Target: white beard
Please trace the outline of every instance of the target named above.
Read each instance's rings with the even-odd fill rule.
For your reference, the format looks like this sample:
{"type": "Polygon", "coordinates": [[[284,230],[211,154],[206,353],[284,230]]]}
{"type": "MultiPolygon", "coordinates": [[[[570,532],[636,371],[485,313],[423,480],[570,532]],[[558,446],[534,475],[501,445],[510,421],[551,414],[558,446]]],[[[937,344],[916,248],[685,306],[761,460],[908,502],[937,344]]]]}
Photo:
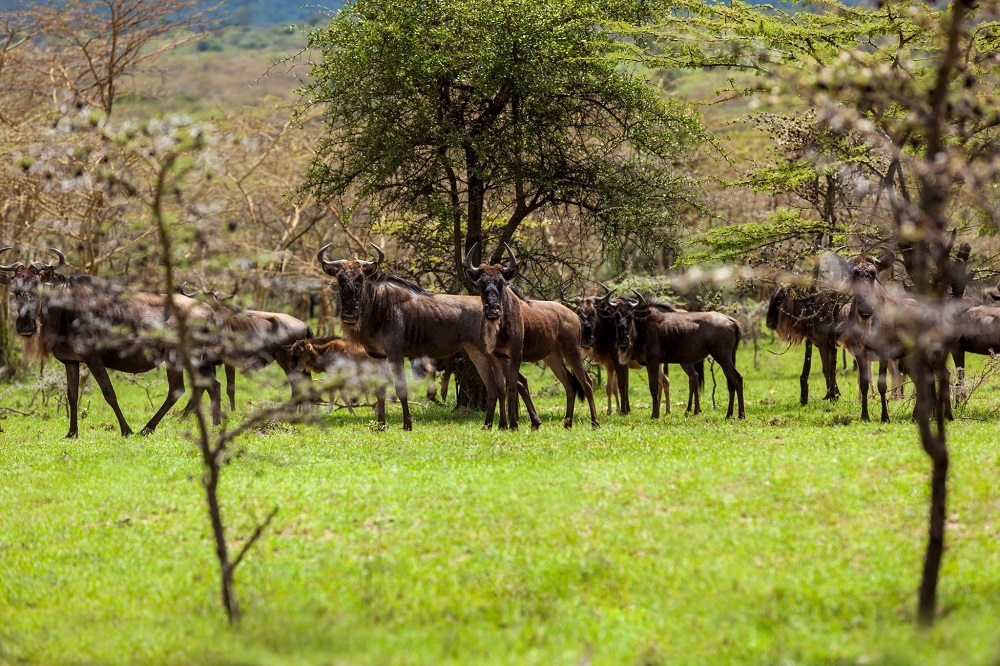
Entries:
{"type": "Polygon", "coordinates": [[[484,317],[483,321],[482,330],[485,349],[487,354],[492,354],[495,348],[498,334],[500,327],[500,319],[491,320],[484,317]]]}
{"type": "Polygon", "coordinates": [[[43,364],[47,359],[49,354],[45,347],[42,337],[42,326],[41,322],[36,322],[36,332],[31,337],[25,337],[21,336],[22,348],[22,352],[25,360],[33,364],[43,364]]]}

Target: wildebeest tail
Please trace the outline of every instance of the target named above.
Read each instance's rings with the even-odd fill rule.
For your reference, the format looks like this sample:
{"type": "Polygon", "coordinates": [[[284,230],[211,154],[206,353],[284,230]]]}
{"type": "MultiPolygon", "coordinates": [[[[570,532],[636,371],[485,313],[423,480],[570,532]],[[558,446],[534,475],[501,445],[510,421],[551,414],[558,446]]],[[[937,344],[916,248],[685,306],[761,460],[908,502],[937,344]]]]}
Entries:
{"type": "Polygon", "coordinates": [[[565,371],[569,377],[574,389],[575,396],[582,399],[585,395],[584,387],[578,378],[570,370],[565,364],[563,366],[565,371]]]}

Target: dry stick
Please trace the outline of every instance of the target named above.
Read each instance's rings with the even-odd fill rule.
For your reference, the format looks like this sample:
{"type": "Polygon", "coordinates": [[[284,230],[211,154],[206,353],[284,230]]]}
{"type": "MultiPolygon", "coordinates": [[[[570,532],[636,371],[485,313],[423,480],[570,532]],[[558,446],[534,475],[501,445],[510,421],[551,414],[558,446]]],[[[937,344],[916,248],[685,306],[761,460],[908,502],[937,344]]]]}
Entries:
{"type": "MultiPolygon", "coordinates": [[[[221,594],[228,621],[233,625],[238,624],[240,614],[234,592],[234,571],[252,544],[256,542],[277,511],[277,507],[257,529],[238,554],[235,560],[230,561],[218,495],[218,486],[227,443],[231,438],[220,436],[215,446],[211,443],[208,426],[201,405],[201,392],[196,392],[194,413],[198,427],[198,438],[197,443],[202,454],[204,473],[202,481],[205,488],[209,515],[221,573],[221,594]]],[[[172,246],[162,208],[162,200],[166,177],[176,160],[177,154],[171,152],[159,166],[152,205],[152,209],[164,255],[163,261],[167,298],[167,306],[177,321],[179,340],[178,350],[184,370],[194,384],[196,380],[196,370],[190,354],[190,336],[187,319],[174,300],[172,293],[173,277],[172,246]]]]}

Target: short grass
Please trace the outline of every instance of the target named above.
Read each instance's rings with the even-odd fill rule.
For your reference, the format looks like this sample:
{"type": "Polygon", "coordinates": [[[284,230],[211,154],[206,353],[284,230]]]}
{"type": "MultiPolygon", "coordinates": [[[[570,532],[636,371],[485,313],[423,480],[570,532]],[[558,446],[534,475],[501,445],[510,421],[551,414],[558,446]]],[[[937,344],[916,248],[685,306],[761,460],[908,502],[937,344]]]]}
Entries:
{"type": "MultiPolygon", "coordinates": [[[[6,412],[0,442],[0,663],[29,664],[995,664],[1000,656],[1000,549],[996,389],[982,387],[949,430],[952,458],[948,543],[940,590],[942,618],[931,631],[915,628],[914,611],[925,536],[928,466],[903,403],[893,403],[893,424],[859,423],[856,400],[798,406],[798,351],[762,350],[755,370],[749,348],[740,353],[748,400],[746,422],[725,422],[723,406],[689,418],[680,411],[651,423],[644,375],[632,373],[634,415],[603,417],[601,430],[592,431],[579,411],[575,429],[560,428],[562,401],[548,374],[528,368],[545,423],[539,432],[482,432],[477,421],[436,405],[416,406],[414,433],[401,432],[398,405],[391,405],[388,432],[370,428],[371,411],[337,412],[312,425],[272,423],[243,438],[223,480],[225,514],[237,542],[275,505],[277,519],[236,575],[244,622],[231,631],[221,611],[196,451],[187,434],[192,425],[169,415],[153,437],[121,439],[99,392],[90,390],[79,441],[64,441],[65,415],[27,387],[3,393],[3,405],[35,416],[6,412]]],[[[134,428],[153,411],[144,389],[116,377],[134,428]]],[[[255,389],[241,376],[240,413],[276,394],[277,389],[255,389]]],[[[857,395],[853,375],[840,378],[846,396],[857,395]]],[[[148,386],[155,400],[163,393],[162,374],[148,386]]],[[[674,375],[674,401],[683,400],[680,373],[674,375]]]]}

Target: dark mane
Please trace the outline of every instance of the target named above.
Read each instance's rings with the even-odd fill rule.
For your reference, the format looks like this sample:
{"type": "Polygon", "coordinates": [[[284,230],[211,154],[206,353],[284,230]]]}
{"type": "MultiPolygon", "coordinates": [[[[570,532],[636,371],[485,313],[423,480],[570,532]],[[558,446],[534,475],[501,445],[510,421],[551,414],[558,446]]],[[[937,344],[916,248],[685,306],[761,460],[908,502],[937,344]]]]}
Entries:
{"type": "Polygon", "coordinates": [[[405,289],[413,293],[423,295],[430,295],[431,293],[410,280],[397,276],[383,273],[376,277],[373,281],[379,284],[388,284],[405,289]]]}
{"type": "Polygon", "coordinates": [[[678,312],[676,308],[666,303],[655,302],[649,304],[651,308],[658,310],[662,312],[671,312],[675,313],[678,312]]]}
{"type": "Polygon", "coordinates": [[[508,284],[508,288],[517,296],[517,298],[524,302],[530,302],[531,300],[526,296],[522,293],[518,287],[512,284],[508,284]]]}

